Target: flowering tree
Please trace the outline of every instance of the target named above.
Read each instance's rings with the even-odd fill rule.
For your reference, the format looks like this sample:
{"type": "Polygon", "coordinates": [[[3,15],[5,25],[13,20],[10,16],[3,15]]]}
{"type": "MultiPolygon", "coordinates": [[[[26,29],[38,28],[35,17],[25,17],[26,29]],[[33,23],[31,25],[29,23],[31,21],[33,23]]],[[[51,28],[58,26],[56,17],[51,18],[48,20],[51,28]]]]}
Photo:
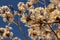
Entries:
{"type": "Polygon", "coordinates": [[[17,6],[18,6],[18,11],[12,11],[14,12],[10,11],[13,9],[12,5],[9,5],[9,8],[8,6],[4,6],[0,7],[0,15],[3,19],[4,22],[8,22],[8,26],[7,24],[6,28],[2,28],[4,27],[0,28],[0,39],[7,38],[9,37],[11,40],[20,40],[20,38],[16,37],[13,38],[13,32],[9,31],[12,30],[12,27],[10,27],[10,24],[13,23],[17,25],[17,27],[18,27],[25,38],[25,40],[28,40],[28,37],[29,36],[32,40],[37,40],[35,39],[39,40],[43,40],[46,39],[47,40],[51,40],[53,38],[57,39],[55,40],[60,40],[60,0],[52,0],[48,1],[50,2],[46,7],[46,0],[40,1],[42,0],[28,0],[26,3],[26,4],[22,2],[19,2],[17,6]],[[28,30],[28,36],[27,35],[26,36],[23,30],[20,25],[20,21],[25,24],[25,27],[26,25],[29,29],[28,30]],[[18,15],[18,22],[15,22],[15,17],[14,19],[15,15],[18,15]],[[38,5],[39,3],[43,5],[43,7],[41,7],[38,5]],[[55,27],[54,25],[56,25],[56,27],[55,29],[53,29],[53,25],[55,27]],[[36,7],[33,5],[36,4],[36,7]],[[26,13],[26,11],[27,11],[27,12],[26,13]]]}

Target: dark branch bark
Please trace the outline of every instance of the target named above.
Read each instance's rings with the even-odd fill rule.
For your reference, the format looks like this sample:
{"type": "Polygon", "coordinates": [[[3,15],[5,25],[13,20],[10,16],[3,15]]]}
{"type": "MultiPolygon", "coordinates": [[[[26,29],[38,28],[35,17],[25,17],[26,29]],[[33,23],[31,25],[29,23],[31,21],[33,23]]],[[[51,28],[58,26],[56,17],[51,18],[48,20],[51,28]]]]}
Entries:
{"type": "Polygon", "coordinates": [[[25,38],[25,40],[28,40],[28,35],[27,37],[21,26],[20,25],[20,20],[18,16],[18,23],[17,24],[19,25],[17,25],[20,31],[25,38]]]}
{"type": "Polygon", "coordinates": [[[57,35],[53,29],[51,28],[50,23],[49,25],[48,23],[49,27],[54,34],[56,36],[57,40],[59,40],[58,36],[57,35]]]}

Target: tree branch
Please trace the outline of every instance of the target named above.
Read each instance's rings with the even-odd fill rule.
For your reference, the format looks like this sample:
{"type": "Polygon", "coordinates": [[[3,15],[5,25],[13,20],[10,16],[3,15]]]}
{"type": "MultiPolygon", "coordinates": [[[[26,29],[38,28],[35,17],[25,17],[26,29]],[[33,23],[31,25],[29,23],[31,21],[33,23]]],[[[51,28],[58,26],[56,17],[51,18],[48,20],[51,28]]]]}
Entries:
{"type": "Polygon", "coordinates": [[[48,23],[49,27],[54,34],[56,36],[57,40],[59,40],[58,36],[57,35],[53,29],[51,28],[50,23],[49,25],[48,23]]]}
{"type": "Polygon", "coordinates": [[[25,38],[25,40],[28,40],[28,35],[27,37],[21,26],[20,25],[20,20],[18,16],[18,22],[16,23],[17,22],[12,22],[16,24],[22,34],[25,38]]]}

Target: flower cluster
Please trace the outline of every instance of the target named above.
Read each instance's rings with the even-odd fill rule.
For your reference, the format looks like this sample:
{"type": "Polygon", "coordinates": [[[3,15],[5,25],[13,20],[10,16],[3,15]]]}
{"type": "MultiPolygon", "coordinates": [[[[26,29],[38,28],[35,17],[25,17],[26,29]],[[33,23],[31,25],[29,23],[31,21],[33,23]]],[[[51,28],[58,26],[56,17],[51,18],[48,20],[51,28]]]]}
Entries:
{"type": "Polygon", "coordinates": [[[11,29],[12,31],[12,27],[10,27],[10,24],[13,23],[14,19],[14,17],[13,13],[12,13],[10,8],[7,6],[3,6],[1,7],[0,8],[0,15],[3,19],[4,22],[8,22],[8,26],[5,27],[7,28],[0,27],[0,39],[9,38],[12,40],[19,40],[21,39],[17,37],[13,38],[12,39],[13,35],[13,32],[10,32],[11,29]]]}
{"type": "Polygon", "coordinates": [[[21,39],[17,37],[13,38],[12,39],[13,35],[13,34],[14,33],[9,31],[12,30],[12,27],[5,26],[7,27],[5,28],[1,27],[0,30],[0,39],[9,38],[12,40],[19,40],[21,39]]]}
{"type": "MultiPolygon", "coordinates": [[[[19,18],[19,21],[23,22],[25,25],[26,26],[29,28],[28,31],[28,36],[30,36],[32,40],[36,40],[38,37],[38,40],[44,40],[46,38],[48,40],[52,39],[53,38],[57,39],[55,40],[60,40],[60,2],[59,4],[60,0],[50,0],[51,4],[50,2],[48,6],[46,6],[44,2],[46,1],[43,2],[44,6],[45,7],[41,7],[38,5],[37,4],[39,2],[41,1],[37,0],[28,0],[26,3],[26,4],[22,2],[19,2],[17,6],[18,6],[18,10],[20,11],[14,11],[14,12],[13,14],[8,6],[4,6],[0,7],[0,16],[4,17],[3,18],[4,23],[5,22],[12,23],[13,21],[13,23],[17,24],[18,28],[19,26],[20,25],[14,22],[14,19],[15,21],[14,16],[17,15],[21,18],[19,18]],[[57,27],[54,31],[53,28],[52,29],[53,25],[57,25],[57,27]],[[39,7],[35,7],[34,8],[34,4],[36,4],[36,6],[37,6],[39,7]],[[26,13],[26,11],[27,11],[27,12],[26,13]],[[20,16],[21,16],[22,17],[20,17],[20,16]]],[[[1,34],[0,32],[1,35],[0,38],[9,37],[14,35],[12,34],[14,33],[10,32],[9,33],[10,27],[6,27],[8,28],[0,28],[1,32],[0,30],[1,34]],[[3,32],[3,30],[4,30],[4,31],[3,32]],[[8,35],[5,35],[6,34],[8,35]]],[[[13,38],[11,39],[13,40],[21,40],[17,37],[13,38]]],[[[23,31],[22,34],[24,35],[23,31]]],[[[21,28],[20,29],[21,31],[21,28]]]]}
{"type": "MultiPolygon", "coordinates": [[[[51,3],[47,7],[44,8],[44,7],[36,7],[35,9],[33,5],[33,3],[36,3],[38,0],[30,0],[26,3],[26,6],[27,8],[26,9],[28,9],[28,13],[23,13],[21,19],[22,22],[25,23],[25,26],[29,27],[28,32],[29,35],[32,38],[32,40],[36,40],[37,37],[39,40],[42,39],[43,40],[45,37],[47,40],[50,40],[51,38],[56,38],[58,36],[58,39],[57,40],[60,39],[60,36],[59,35],[60,35],[60,31],[57,32],[58,28],[57,28],[57,30],[55,30],[53,31],[52,26],[53,24],[55,24],[55,23],[60,23],[60,3],[59,3],[59,0],[56,1],[56,0],[50,0],[51,3]],[[55,33],[57,36],[55,36],[55,33]],[[57,3],[57,5],[55,3],[57,3]],[[33,2],[31,3],[31,2],[33,2]],[[53,32],[52,32],[53,31],[53,32]],[[56,31],[56,32],[55,32],[56,31]]],[[[60,26],[57,26],[60,27],[60,26]]],[[[60,30],[60,29],[59,29],[60,30]]]]}
{"type": "Polygon", "coordinates": [[[9,37],[12,37],[13,35],[13,33],[9,31],[13,28],[9,27],[5,27],[7,28],[0,28],[0,37],[1,39],[9,37]]]}
{"type": "Polygon", "coordinates": [[[2,6],[0,9],[0,14],[1,12],[0,16],[4,17],[3,18],[4,23],[5,22],[8,21],[10,23],[14,20],[13,13],[12,15],[11,11],[8,6],[2,6]]]}
{"type": "Polygon", "coordinates": [[[26,8],[25,10],[25,4],[23,2],[19,2],[18,4],[18,8],[20,12],[25,12],[26,8]]]}

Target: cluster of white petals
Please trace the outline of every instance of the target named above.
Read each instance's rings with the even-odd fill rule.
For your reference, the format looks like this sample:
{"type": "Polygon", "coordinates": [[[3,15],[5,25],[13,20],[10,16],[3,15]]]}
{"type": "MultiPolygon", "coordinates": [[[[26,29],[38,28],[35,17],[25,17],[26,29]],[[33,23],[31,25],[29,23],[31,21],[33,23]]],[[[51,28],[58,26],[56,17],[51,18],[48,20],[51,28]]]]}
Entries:
{"type": "MultiPolygon", "coordinates": [[[[14,17],[16,14],[19,16],[19,21],[23,22],[25,24],[25,26],[27,26],[29,29],[28,29],[28,36],[31,37],[32,40],[36,40],[38,38],[38,40],[44,40],[46,38],[46,40],[50,40],[50,39],[55,38],[56,40],[60,40],[60,3],[59,4],[60,0],[50,0],[51,3],[50,2],[48,6],[45,6],[45,4],[43,0],[44,7],[41,7],[39,5],[37,5],[38,2],[41,2],[39,0],[28,0],[26,3],[26,4],[22,2],[19,2],[17,6],[18,6],[18,9],[19,11],[14,11],[14,14],[12,13],[8,6],[2,6],[2,7],[0,7],[0,16],[2,16],[3,17],[3,21],[5,21],[6,22],[7,21],[8,23],[12,23],[13,22],[14,23],[14,20],[15,20],[14,17]],[[57,25],[57,28],[55,30],[53,30],[53,25],[57,25]],[[34,4],[36,4],[36,6],[38,6],[38,7],[35,7],[34,4]],[[22,16],[20,17],[20,16],[22,16]],[[26,12],[27,11],[27,12],[26,12]],[[15,14],[15,15],[14,14],[15,14]]],[[[5,31],[6,29],[5,28],[0,28],[0,30],[4,30],[5,31],[5,33],[3,32],[2,33],[4,33],[4,35],[5,35],[6,31],[5,31]]],[[[18,37],[13,38],[12,40],[20,40],[18,37]]],[[[11,33],[10,35],[13,36],[11,35],[13,33],[8,31],[8,30],[7,33],[11,33]]],[[[0,37],[7,37],[7,36],[0,36],[0,37]]],[[[17,24],[19,26],[19,24],[17,24]]],[[[16,24],[16,23],[15,23],[16,24]]],[[[21,29],[21,28],[20,28],[21,29]]],[[[0,31],[1,32],[1,31],[0,31]]]]}
{"type": "Polygon", "coordinates": [[[13,28],[9,27],[3,28],[1,26],[0,31],[0,37],[1,39],[9,37],[9,38],[13,36],[13,32],[11,32],[9,31],[13,28]]]}
{"type": "Polygon", "coordinates": [[[19,11],[24,12],[25,12],[26,8],[25,10],[25,4],[23,2],[19,2],[18,5],[18,7],[19,11]]]}
{"type": "MultiPolygon", "coordinates": [[[[51,3],[46,7],[45,8],[43,7],[38,7],[34,8],[33,3],[35,3],[39,0],[29,0],[26,4],[26,9],[28,9],[28,13],[23,13],[22,18],[21,16],[21,21],[26,24],[24,25],[30,28],[28,30],[28,35],[33,39],[31,40],[36,40],[36,38],[44,40],[42,39],[47,38],[45,39],[50,40],[52,38],[56,38],[56,36],[54,35],[57,35],[60,40],[60,35],[59,37],[60,33],[60,32],[56,32],[54,31],[52,32],[53,29],[51,29],[52,25],[55,23],[60,23],[60,5],[59,0],[50,0],[51,3]],[[56,2],[57,4],[58,5],[55,4],[56,2]],[[51,26],[51,27],[50,28],[50,26],[51,26]],[[55,34],[54,34],[54,33],[55,33],[55,34]]],[[[57,28],[57,30],[58,30],[58,29],[57,28]]],[[[60,29],[59,28],[59,30],[60,30],[60,29]]],[[[57,38],[57,40],[58,40],[58,39],[57,38]]],[[[60,24],[59,24],[59,25],[60,25],[60,24]]]]}
{"type": "Polygon", "coordinates": [[[0,40],[4,39],[5,38],[10,38],[12,40],[20,40],[20,38],[16,37],[17,38],[12,38],[13,36],[13,32],[9,31],[12,30],[12,27],[10,27],[10,24],[13,23],[14,19],[13,11],[12,13],[11,10],[8,6],[1,6],[0,9],[0,15],[3,19],[3,22],[8,22],[8,26],[7,24],[6,28],[2,27],[0,27],[0,40]]]}
{"type": "Polygon", "coordinates": [[[4,23],[5,22],[8,21],[10,23],[14,20],[13,13],[12,15],[11,11],[8,6],[2,6],[0,9],[0,16],[4,17],[3,18],[4,23]]]}

